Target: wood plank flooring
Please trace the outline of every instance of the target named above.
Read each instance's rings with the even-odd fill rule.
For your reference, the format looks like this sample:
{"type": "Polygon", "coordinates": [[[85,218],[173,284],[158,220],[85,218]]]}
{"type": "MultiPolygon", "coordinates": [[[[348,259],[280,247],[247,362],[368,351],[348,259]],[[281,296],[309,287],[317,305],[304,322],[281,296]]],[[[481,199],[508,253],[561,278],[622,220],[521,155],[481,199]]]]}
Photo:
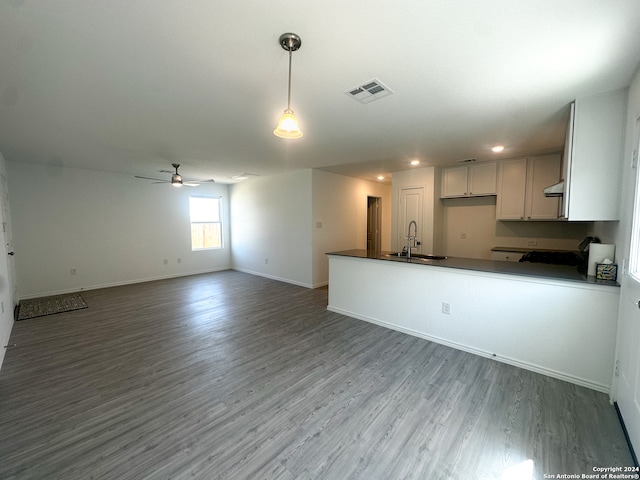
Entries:
{"type": "Polygon", "coordinates": [[[17,322],[0,376],[0,477],[4,479],[115,479],[119,480],[194,479],[367,479],[450,479],[501,480],[506,469],[533,459],[534,475],[592,473],[592,467],[633,465],[613,407],[604,394],[326,311],[327,289],[312,290],[238,272],[224,272],[83,292],[88,309],[17,322]]]}

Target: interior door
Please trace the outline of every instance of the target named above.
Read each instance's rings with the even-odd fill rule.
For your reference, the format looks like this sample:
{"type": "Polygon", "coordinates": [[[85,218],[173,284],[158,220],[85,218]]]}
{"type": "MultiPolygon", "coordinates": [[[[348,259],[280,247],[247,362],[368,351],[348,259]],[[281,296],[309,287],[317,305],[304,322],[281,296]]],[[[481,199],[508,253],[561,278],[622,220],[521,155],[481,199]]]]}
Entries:
{"type": "MultiPolygon", "coordinates": [[[[416,221],[416,235],[418,242],[422,239],[423,205],[424,187],[414,187],[412,188],[403,188],[400,192],[400,211],[398,229],[398,244],[401,250],[407,243],[408,229],[411,221],[416,221]]],[[[421,253],[421,246],[417,244],[416,248],[412,249],[412,253],[421,253]]],[[[413,227],[411,232],[413,235],[413,227]]]]}
{"type": "Polygon", "coordinates": [[[616,368],[617,377],[616,384],[616,400],[626,426],[630,440],[636,453],[640,452],[640,281],[640,169],[637,164],[638,153],[640,141],[637,137],[636,142],[637,147],[634,153],[634,160],[636,171],[636,186],[633,219],[632,234],[628,256],[629,260],[628,274],[622,276],[621,289],[621,300],[619,312],[619,323],[616,368]]]}

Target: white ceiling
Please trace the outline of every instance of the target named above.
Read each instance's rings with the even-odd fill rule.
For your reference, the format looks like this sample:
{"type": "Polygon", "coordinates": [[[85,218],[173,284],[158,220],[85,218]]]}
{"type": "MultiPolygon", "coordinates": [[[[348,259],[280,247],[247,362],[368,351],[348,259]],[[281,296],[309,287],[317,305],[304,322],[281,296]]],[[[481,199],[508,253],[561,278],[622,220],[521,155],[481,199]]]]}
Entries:
{"type": "Polygon", "coordinates": [[[408,160],[419,158],[423,165],[446,165],[472,156],[481,161],[497,157],[488,148],[498,143],[506,145],[501,158],[561,149],[571,99],[627,86],[640,61],[640,0],[420,0],[318,1],[314,2],[178,0],[137,1],[125,0],[0,0],[0,150],[8,161],[24,161],[154,177],[173,162],[182,164],[181,173],[188,178],[215,178],[217,182],[232,183],[231,176],[247,172],[265,176],[303,168],[323,168],[340,173],[374,179],[377,174],[407,169],[408,160]],[[286,104],[288,55],[278,44],[279,35],[290,31],[302,36],[302,48],[293,54],[292,103],[305,137],[295,140],[283,140],[271,134],[286,104]],[[363,106],[343,92],[377,77],[396,93],[363,106]]]}

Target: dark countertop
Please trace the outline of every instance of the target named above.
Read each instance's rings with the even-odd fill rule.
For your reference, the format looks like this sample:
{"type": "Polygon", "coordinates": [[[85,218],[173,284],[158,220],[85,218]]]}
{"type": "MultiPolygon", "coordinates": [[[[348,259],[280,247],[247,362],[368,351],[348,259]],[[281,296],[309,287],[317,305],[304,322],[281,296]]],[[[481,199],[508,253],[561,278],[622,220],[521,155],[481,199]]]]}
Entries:
{"type": "Polygon", "coordinates": [[[587,276],[585,272],[579,271],[578,267],[573,266],[544,264],[540,263],[499,261],[458,257],[448,257],[443,260],[428,260],[417,258],[410,258],[386,256],[391,253],[383,251],[376,254],[365,249],[355,249],[328,253],[332,255],[405,263],[420,264],[427,266],[432,266],[502,274],[535,277],[578,282],[586,284],[620,287],[618,283],[614,281],[597,280],[595,276],[587,276]]]}

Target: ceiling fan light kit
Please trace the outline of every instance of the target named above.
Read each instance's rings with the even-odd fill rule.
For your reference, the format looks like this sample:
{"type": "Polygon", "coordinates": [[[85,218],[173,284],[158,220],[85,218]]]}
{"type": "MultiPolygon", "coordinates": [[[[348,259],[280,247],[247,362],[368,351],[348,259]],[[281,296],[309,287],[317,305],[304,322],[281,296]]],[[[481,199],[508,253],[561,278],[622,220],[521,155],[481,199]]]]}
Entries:
{"type": "Polygon", "coordinates": [[[154,180],[154,183],[170,183],[172,186],[177,187],[186,186],[195,187],[199,186],[203,182],[215,182],[215,180],[213,179],[199,181],[195,180],[184,180],[182,176],[178,173],[178,169],[181,165],[173,162],[171,166],[175,169],[175,173],[170,171],[164,170],[160,170],[161,173],[171,173],[171,180],[165,180],[156,178],[140,176],[134,176],[137,178],[149,180],[154,180]]]}
{"type": "Polygon", "coordinates": [[[298,50],[301,46],[301,39],[297,34],[291,33],[284,33],[279,38],[279,43],[283,49],[289,52],[288,94],[287,107],[279,120],[278,125],[272,133],[281,138],[293,139],[302,137],[303,135],[299,127],[298,120],[290,106],[291,90],[291,74],[292,52],[298,50]]]}
{"type": "Polygon", "coordinates": [[[175,187],[181,187],[183,184],[182,176],[178,174],[178,172],[179,164],[172,164],[172,165],[176,170],[176,171],[172,176],[171,181],[171,185],[175,187]]]}

